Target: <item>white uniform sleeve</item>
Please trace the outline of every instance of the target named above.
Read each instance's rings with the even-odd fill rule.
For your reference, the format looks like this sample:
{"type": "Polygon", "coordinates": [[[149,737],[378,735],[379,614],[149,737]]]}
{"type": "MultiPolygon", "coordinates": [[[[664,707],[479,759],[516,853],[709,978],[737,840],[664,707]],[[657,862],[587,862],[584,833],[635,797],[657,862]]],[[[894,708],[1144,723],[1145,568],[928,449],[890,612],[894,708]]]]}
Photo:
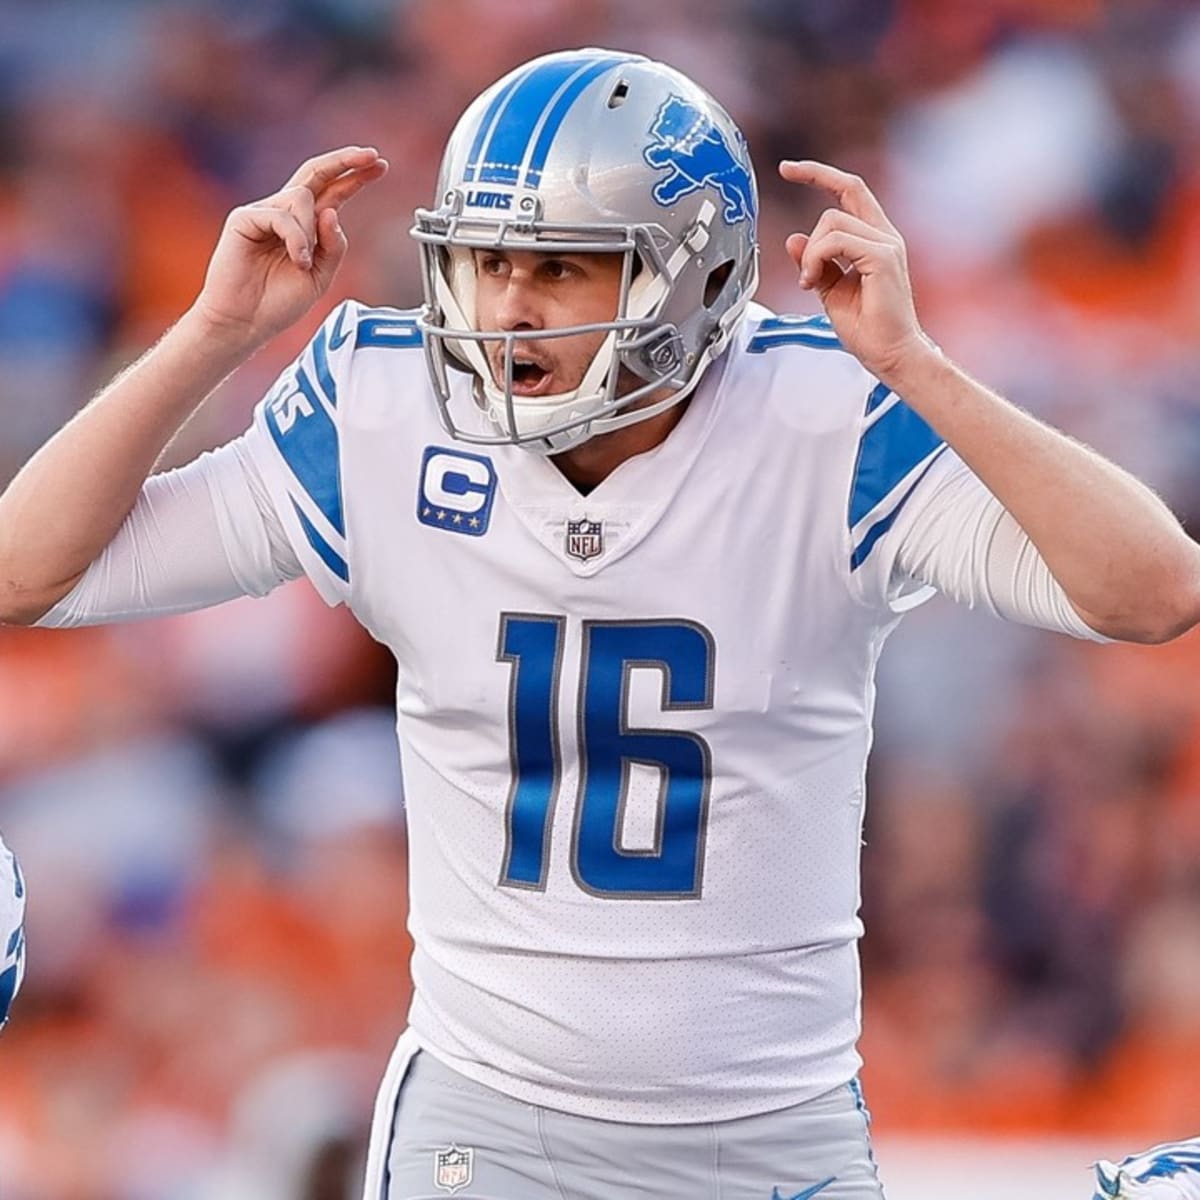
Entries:
{"type": "Polygon", "coordinates": [[[1082,620],[1025,532],[971,470],[948,449],[934,462],[919,483],[892,530],[891,591],[896,596],[908,595],[914,586],[935,588],[955,601],[1011,621],[1100,642],[1111,641],[1094,631],[1082,620]]]}
{"type": "Polygon", "coordinates": [[[104,623],[195,610],[241,596],[262,596],[281,583],[302,574],[255,464],[251,442],[261,434],[255,430],[179,469],[148,478],[138,500],[118,532],[74,588],[36,623],[44,627],[65,627],[104,623]]]}

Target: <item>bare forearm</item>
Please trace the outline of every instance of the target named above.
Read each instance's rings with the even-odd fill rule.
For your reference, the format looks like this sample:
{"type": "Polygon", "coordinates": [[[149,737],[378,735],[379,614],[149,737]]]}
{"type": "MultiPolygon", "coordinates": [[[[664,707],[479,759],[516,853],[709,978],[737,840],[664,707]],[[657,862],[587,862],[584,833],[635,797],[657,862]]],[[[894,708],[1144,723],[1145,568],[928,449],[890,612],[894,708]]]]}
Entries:
{"type": "Polygon", "coordinates": [[[188,314],[136,365],[121,376],[35,455],[0,499],[0,621],[31,622],[65,596],[119,530],[161,452],[179,427],[219,382],[264,343],[299,319],[328,289],[348,247],[337,214],[346,201],[385,174],[389,166],[373,147],[344,147],[307,159],[278,192],[234,209],[227,218],[209,264],[203,288],[188,314]]]}
{"type": "Polygon", "coordinates": [[[1180,633],[1200,619],[1200,548],[1188,537],[1165,505],[1142,483],[1104,458],[989,391],[939,354],[918,354],[886,381],[941,434],[1025,530],[1079,614],[1098,632],[1128,640],[1159,641],[1180,633]]]}
{"type": "Polygon", "coordinates": [[[190,312],[146,355],[111,384],[36,453],[0,498],[0,621],[27,622],[37,618],[67,592],[118,531],[164,447],[206,396],[250,353],[250,347],[233,337],[217,335],[197,316],[190,312]]]}
{"type": "Polygon", "coordinates": [[[811,161],[784,161],[779,168],[785,180],[818,187],[836,199],[807,234],[798,231],[787,237],[786,248],[799,269],[801,287],[817,291],[842,346],[918,411],[958,453],[1026,532],[1073,606],[1093,629],[1113,637],[1138,641],[1165,641],[1200,622],[1200,551],[1154,494],[1126,473],[983,388],[939,355],[921,330],[914,305],[905,242],[864,180],[830,165],[811,161]]]}

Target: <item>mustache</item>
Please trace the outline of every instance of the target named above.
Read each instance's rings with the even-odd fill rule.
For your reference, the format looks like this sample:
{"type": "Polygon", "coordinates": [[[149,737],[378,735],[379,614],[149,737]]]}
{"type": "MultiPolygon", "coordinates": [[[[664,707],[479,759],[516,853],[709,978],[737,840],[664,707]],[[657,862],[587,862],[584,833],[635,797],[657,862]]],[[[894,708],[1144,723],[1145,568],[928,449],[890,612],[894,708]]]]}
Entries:
{"type": "MultiPolygon", "coordinates": [[[[514,368],[534,366],[548,373],[553,371],[557,362],[556,356],[550,354],[535,343],[514,343],[512,350],[512,360],[514,368]]],[[[487,345],[486,351],[490,364],[498,377],[503,376],[508,356],[506,345],[497,343],[487,345]]]]}

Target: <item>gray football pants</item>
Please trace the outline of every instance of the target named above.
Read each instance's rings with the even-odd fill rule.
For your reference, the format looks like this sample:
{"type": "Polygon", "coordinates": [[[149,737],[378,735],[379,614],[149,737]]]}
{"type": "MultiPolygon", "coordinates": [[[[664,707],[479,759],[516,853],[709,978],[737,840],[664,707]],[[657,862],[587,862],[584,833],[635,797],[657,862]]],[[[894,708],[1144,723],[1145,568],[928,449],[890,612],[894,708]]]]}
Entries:
{"type": "Polygon", "coordinates": [[[381,1087],[372,1131],[364,1200],[436,1200],[452,1195],[467,1200],[716,1200],[883,1200],[869,1145],[869,1120],[856,1084],[841,1087],[814,1100],[768,1114],[712,1123],[660,1126],[611,1122],[569,1114],[516,1100],[458,1074],[414,1045],[405,1033],[381,1087]]]}

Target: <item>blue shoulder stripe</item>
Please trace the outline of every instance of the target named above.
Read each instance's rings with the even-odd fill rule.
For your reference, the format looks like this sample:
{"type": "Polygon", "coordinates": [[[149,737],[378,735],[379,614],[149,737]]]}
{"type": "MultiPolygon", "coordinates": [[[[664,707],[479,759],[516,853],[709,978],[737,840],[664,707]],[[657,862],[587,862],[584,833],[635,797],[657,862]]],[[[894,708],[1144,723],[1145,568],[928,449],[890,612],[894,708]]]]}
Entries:
{"type": "Polygon", "coordinates": [[[418,348],[422,345],[423,337],[414,317],[387,316],[368,318],[360,321],[357,330],[355,348],[372,347],[418,348]]]}
{"type": "Polygon", "coordinates": [[[338,534],[344,534],[337,430],[329,414],[318,398],[303,368],[297,367],[295,375],[297,387],[309,404],[285,408],[269,403],[265,410],[267,427],[277,448],[298,482],[338,534]],[[286,426],[281,424],[281,411],[289,412],[290,418],[286,426]]]}
{"type": "Polygon", "coordinates": [[[826,313],[820,313],[804,316],[784,314],[770,316],[763,319],[759,326],[759,332],[773,332],[787,330],[803,330],[833,332],[832,325],[826,313]]]}
{"type": "Polygon", "coordinates": [[[19,965],[13,965],[0,974],[0,1027],[7,1021],[16,994],[19,965]]]}
{"type": "Polygon", "coordinates": [[[936,452],[891,511],[887,515],[870,527],[863,538],[852,551],[850,567],[853,573],[867,558],[876,543],[892,526],[910,497],[945,447],[944,443],[936,452]]]}
{"type": "Polygon", "coordinates": [[[306,537],[310,544],[328,568],[345,582],[349,582],[349,573],[347,563],[327,542],[308,519],[298,505],[293,500],[293,507],[306,537]]]}
{"type": "Polygon", "coordinates": [[[891,493],[909,473],[944,443],[940,436],[917,413],[901,400],[888,410],[867,429],[860,442],[849,508],[849,524],[853,528],[891,493]]]}
{"type": "Polygon", "coordinates": [[[827,318],[823,315],[802,318],[794,317],[770,317],[763,320],[749,342],[747,349],[749,353],[761,354],[774,347],[784,345],[800,345],[812,348],[842,350],[843,348],[827,318]]]}
{"type": "Polygon", "coordinates": [[[891,390],[886,384],[880,383],[873,390],[869,396],[865,412],[868,415],[883,404],[886,399],[893,394],[891,390]]]}

